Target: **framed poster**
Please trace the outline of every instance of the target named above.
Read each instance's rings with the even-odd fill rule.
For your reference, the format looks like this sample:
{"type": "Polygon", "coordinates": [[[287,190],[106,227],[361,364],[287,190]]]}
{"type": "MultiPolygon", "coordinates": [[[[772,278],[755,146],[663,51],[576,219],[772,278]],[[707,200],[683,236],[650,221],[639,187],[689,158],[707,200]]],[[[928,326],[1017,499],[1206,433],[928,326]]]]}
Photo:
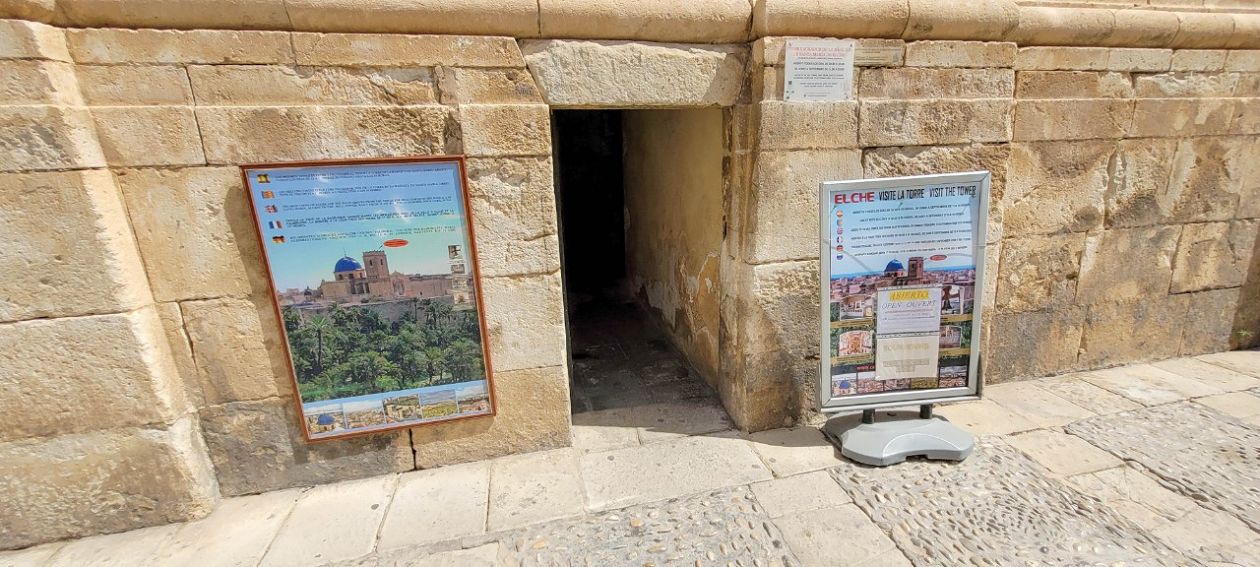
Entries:
{"type": "Polygon", "coordinates": [[[830,182],[820,184],[821,268],[821,364],[818,387],[820,408],[825,412],[976,398],[981,388],[979,331],[981,327],[986,228],[991,174],[982,172],[830,182]]]}
{"type": "Polygon", "coordinates": [[[303,431],[308,441],[331,439],[495,413],[494,392],[463,156],[246,165],[240,168],[249,194],[288,354],[303,431]]]}

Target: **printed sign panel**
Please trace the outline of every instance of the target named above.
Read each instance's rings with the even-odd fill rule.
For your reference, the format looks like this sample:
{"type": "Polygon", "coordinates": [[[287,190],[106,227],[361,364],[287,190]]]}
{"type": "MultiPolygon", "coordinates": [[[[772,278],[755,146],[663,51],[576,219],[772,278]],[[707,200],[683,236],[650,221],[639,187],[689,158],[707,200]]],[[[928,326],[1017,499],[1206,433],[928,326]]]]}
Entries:
{"type": "Polygon", "coordinates": [[[821,102],[849,100],[853,98],[854,61],[857,42],[852,39],[797,39],[786,40],[785,52],[784,101],[799,101],[821,102]]]}
{"type": "Polygon", "coordinates": [[[494,396],[462,156],[394,160],[318,162],[242,166],[242,174],[248,188],[292,368],[301,422],[308,440],[327,439],[494,413],[494,396]]]}
{"type": "Polygon", "coordinates": [[[819,392],[821,409],[837,411],[975,397],[980,388],[978,334],[981,318],[985,235],[990,177],[988,172],[966,173],[822,183],[820,187],[821,263],[821,362],[819,392]]]}

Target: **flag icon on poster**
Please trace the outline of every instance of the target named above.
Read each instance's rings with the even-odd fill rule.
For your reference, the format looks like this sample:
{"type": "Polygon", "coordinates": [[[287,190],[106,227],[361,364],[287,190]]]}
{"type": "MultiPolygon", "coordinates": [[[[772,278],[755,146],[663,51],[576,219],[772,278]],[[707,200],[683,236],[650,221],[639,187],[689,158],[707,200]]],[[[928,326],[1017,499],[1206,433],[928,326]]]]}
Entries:
{"type": "Polygon", "coordinates": [[[275,197],[274,192],[272,191],[263,191],[261,196],[265,199],[271,199],[275,197]]]}
{"type": "Polygon", "coordinates": [[[272,239],[273,243],[282,244],[280,243],[285,243],[286,240],[284,236],[283,236],[277,235],[279,236],[273,236],[272,239]]]}
{"type": "Polygon", "coordinates": [[[268,225],[270,229],[283,229],[283,224],[281,220],[277,220],[275,221],[268,221],[268,225]]]}
{"type": "Polygon", "coordinates": [[[270,183],[269,176],[268,174],[258,174],[257,177],[257,182],[263,184],[270,183]]]}
{"type": "Polygon", "coordinates": [[[278,208],[274,205],[266,205],[265,209],[267,213],[271,213],[273,214],[278,212],[278,208]]]}

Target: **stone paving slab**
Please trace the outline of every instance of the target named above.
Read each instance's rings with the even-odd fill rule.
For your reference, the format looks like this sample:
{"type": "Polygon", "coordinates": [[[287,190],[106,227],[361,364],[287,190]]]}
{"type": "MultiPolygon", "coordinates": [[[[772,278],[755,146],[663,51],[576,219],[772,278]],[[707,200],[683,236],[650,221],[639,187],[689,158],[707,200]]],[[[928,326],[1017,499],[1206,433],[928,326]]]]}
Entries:
{"type": "Polygon", "coordinates": [[[994,385],[985,389],[984,394],[986,398],[1031,421],[1040,427],[1048,427],[1061,426],[1076,420],[1091,417],[1094,413],[1067,400],[1043,388],[1037,381],[1028,381],[994,385]]]}
{"type": "Polygon", "coordinates": [[[1137,462],[1155,474],[1163,485],[1198,502],[1203,506],[1233,514],[1256,530],[1260,530],[1260,431],[1197,404],[1181,403],[1140,410],[1126,414],[1088,419],[1068,426],[1067,431],[1126,460],[1137,462]]]}
{"type": "Polygon", "coordinates": [[[318,486],[309,490],[297,503],[272,543],[260,565],[266,567],[290,567],[296,565],[315,565],[362,556],[374,550],[378,531],[397,481],[397,474],[373,478],[318,486]]]}
{"type": "Polygon", "coordinates": [[[410,473],[402,475],[380,532],[378,550],[432,543],[486,532],[490,471],[490,462],[476,462],[410,473]]]}
{"type": "Polygon", "coordinates": [[[575,451],[567,448],[502,458],[491,462],[489,506],[487,530],[494,531],[516,528],[529,524],[583,514],[582,482],[579,474],[575,451]]]}
{"type": "Polygon", "coordinates": [[[290,489],[226,500],[209,517],[182,525],[176,533],[159,547],[150,562],[156,566],[195,565],[199,567],[232,567],[257,565],[264,555],[305,489],[290,489]]]}
{"type": "Polygon", "coordinates": [[[116,534],[85,538],[68,543],[59,549],[44,565],[51,567],[131,567],[139,565],[149,565],[153,555],[181,526],[177,524],[140,529],[116,534]]]}

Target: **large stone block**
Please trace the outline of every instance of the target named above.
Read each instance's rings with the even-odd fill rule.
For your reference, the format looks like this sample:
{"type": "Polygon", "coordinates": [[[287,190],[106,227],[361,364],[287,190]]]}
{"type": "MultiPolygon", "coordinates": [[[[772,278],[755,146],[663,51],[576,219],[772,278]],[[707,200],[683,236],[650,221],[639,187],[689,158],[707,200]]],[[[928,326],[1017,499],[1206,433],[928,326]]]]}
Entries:
{"type": "Polygon", "coordinates": [[[553,273],[560,269],[559,248],[552,166],[550,158],[532,158],[472,159],[468,161],[469,190],[477,242],[480,272],[485,277],[553,273]]]}
{"type": "Polygon", "coordinates": [[[30,275],[19,285],[7,285],[0,293],[0,321],[126,311],[148,304],[151,297],[123,204],[111,175],[106,170],[0,175],[0,191],[5,205],[0,210],[0,234],[8,235],[5,252],[0,258],[0,273],[30,275]]]}
{"type": "Polygon", "coordinates": [[[80,65],[75,68],[79,89],[87,103],[92,106],[165,105],[192,105],[193,98],[188,76],[184,67],[172,65],[147,65],[129,66],[107,65],[80,65]]]}
{"type": "Polygon", "coordinates": [[[1049,310],[1074,303],[1086,235],[1082,233],[1075,233],[1041,237],[1008,239],[1003,242],[998,274],[996,307],[1003,312],[1049,310]]]}
{"type": "Polygon", "coordinates": [[[1238,144],[1238,149],[1240,173],[1238,177],[1240,181],[1239,193],[1240,197],[1239,207],[1236,214],[1237,218],[1255,218],[1260,217],[1260,137],[1248,143],[1242,142],[1238,144]]]}
{"type": "Polygon", "coordinates": [[[449,111],[441,106],[371,107],[344,107],[310,106],[306,107],[200,107],[196,109],[208,161],[213,164],[236,164],[256,162],[344,158],[404,156],[448,153],[446,135],[449,111]]]}
{"type": "Polygon", "coordinates": [[[212,66],[189,66],[188,72],[199,105],[246,106],[278,106],[316,104],[393,106],[434,103],[438,99],[436,81],[430,69],[261,66],[257,65],[216,65],[212,66]]]}
{"type": "Polygon", "coordinates": [[[183,106],[152,106],[148,107],[94,107],[92,113],[102,151],[108,163],[116,167],[197,165],[206,163],[196,119],[191,108],[183,106]]]}
{"type": "Polygon", "coordinates": [[[274,329],[265,328],[258,312],[259,307],[247,300],[231,299],[181,302],[185,328],[190,342],[205,403],[211,405],[229,402],[255,400],[274,397],[282,391],[276,384],[280,381],[288,381],[287,367],[283,367],[284,374],[277,372],[277,365],[273,365],[267,348],[265,335],[274,329]]]}
{"type": "Polygon", "coordinates": [[[991,316],[992,324],[986,356],[988,373],[985,377],[985,383],[999,383],[1021,378],[1045,376],[1069,371],[1077,368],[1077,354],[1081,339],[1084,310],[1078,307],[1067,306],[1051,311],[1016,313],[996,313],[991,316]]]}
{"type": "Polygon", "coordinates": [[[178,303],[174,302],[155,303],[154,308],[161,324],[178,378],[177,382],[184,391],[187,400],[192,407],[203,407],[204,399],[189,339],[185,330],[183,314],[178,303]]]}
{"type": "Polygon", "coordinates": [[[1110,142],[1055,142],[1012,145],[1008,174],[1009,180],[1004,196],[1004,234],[1009,237],[1070,231],[1077,232],[1101,228],[1104,217],[1104,196],[1108,180],[1108,165],[1114,146],[1110,142]]]}
{"type": "Polygon", "coordinates": [[[67,62],[71,61],[63,30],[40,23],[18,19],[0,19],[0,59],[46,59],[67,62]]]}
{"type": "Polygon", "coordinates": [[[73,65],[61,62],[33,60],[15,60],[7,61],[0,58],[0,104],[9,105],[83,105],[75,77],[73,65]]]}
{"type": "Polygon", "coordinates": [[[380,0],[372,3],[369,9],[356,0],[284,0],[283,4],[294,29],[346,32],[425,33],[503,35],[517,37],[532,37],[538,34],[538,0],[511,0],[496,2],[491,6],[480,2],[433,0],[380,0]]]}
{"type": "Polygon", "coordinates": [[[419,469],[527,452],[569,446],[571,442],[568,377],[565,365],[509,371],[496,371],[494,381],[497,412],[495,416],[442,423],[411,429],[411,438],[415,451],[415,463],[419,469]]]}
{"type": "Polygon", "coordinates": [[[646,107],[727,106],[735,103],[742,89],[747,51],[744,47],[717,45],[711,46],[613,41],[544,40],[523,42],[526,63],[537,82],[547,103],[554,106],[646,107]]]}
{"type": "Polygon", "coordinates": [[[1087,238],[1082,259],[1081,276],[1077,289],[1077,302],[1083,304],[1131,301],[1142,299],[1158,300],[1168,294],[1172,271],[1172,263],[1182,226],[1158,226],[1144,228],[1122,229],[1108,229],[1087,238]]]}
{"type": "Polygon", "coordinates": [[[1180,71],[1208,72],[1223,71],[1228,53],[1224,50],[1206,50],[1182,49],[1173,52],[1170,70],[1175,72],[1180,71]]]}
{"type": "Polygon", "coordinates": [[[911,67],[983,68],[988,67],[1010,67],[1014,65],[1018,50],[1017,44],[1008,42],[950,41],[917,41],[906,44],[905,65],[911,67]]]}
{"type": "Polygon", "coordinates": [[[1108,70],[1108,63],[1110,55],[1110,50],[1102,47],[1059,47],[1028,47],[1020,48],[1016,58],[1015,68],[1019,70],[1054,70],[1099,71],[1108,70]]]}
{"type": "Polygon", "coordinates": [[[306,65],[421,67],[434,66],[520,68],[524,66],[521,52],[515,41],[508,37],[424,35],[315,33],[293,33],[292,40],[297,64],[306,65]]]}
{"type": "Polygon", "coordinates": [[[567,364],[567,341],[560,273],[522,276],[483,278],[481,286],[493,369],[498,372],[567,364]]]}
{"type": "Polygon", "coordinates": [[[146,308],[131,313],[41,320],[0,325],[0,441],[170,421],[187,410],[187,403],[177,370],[173,363],[161,323],[154,309],[146,308]]]}
{"type": "Polygon", "coordinates": [[[1183,324],[1181,347],[1178,355],[1184,356],[1230,350],[1235,320],[1234,313],[1242,307],[1243,297],[1241,288],[1231,288],[1186,294],[1187,311],[1183,324]]]}
{"type": "Polygon", "coordinates": [[[853,148],[858,145],[858,103],[854,101],[838,102],[794,102],[762,101],[759,106],[760,113],[759,146],[762,150],[820,149],[853,148]]]}
{"type": "Polygon", "coordinates": [[[858,96],[863,100],[878,98],[904,99],[989,98],[1011,97],[1014,91],[1015,72],[1008,69],[934,69],[910,67],[897,68],[873,68],[860,70],[858,96]]]}
{"type": "Polygon", "coordinates": [[[1136,101],[1130,135],[1134,137],[1176,137],[1229,134],[1234,117],[1234,99],[1202,99],[1164,98],[1162,99],[1140,99],[1136,101]]]}
{"type": "Polygon", "coordinates": [[[484,69],[449,67],[439,67],[437,71],[441,86],[441,100],[445,104],[490,103],[502,104],[535,103],[543,103],[541,95],[530,73],[523,69],[484,69]]]}
{"type": "Polygon", "coordinates": [[[262,64],[293,63],[294,57],[290,34],[286,32],[259,31],[193,30],[186,31],[145,29],[135,30],[110,28],[106,29],[67,29],[66,34],[70,52],[76,62],[91,64],[262,64]]]}
{"type": "Polygon", "coordinates": [[[97,140],[91,116],[86,109],[54,106],[0,106],[0,171],[39,171],[103,167],[106,163],[97,140]]]}
{"type": "Polygon", "coordinates": [[[1002,142],[1011,140],[1010,101],[997,99],[978,99],[974,100],[879,100],[863,101],[860,112],[860,142],[863,147],[947,144],[978,142],[1002,142]]]}
{"type": "Polygon", "coordinates": [[[1016,78],[1015,97],[1023,99],[1094,98],[1130,98],[1134,96],[1134,89],[1129,75],[1124,73],[1079,71],[1018,71],[1016,78]]]}
{"type": "Polygon", "coordinates": [[[128,530],[147,526],[195,519],[209,513],[217,500],[216,482],[195,424],[185,418],[168,427],[155,429],[119,428],[97,432],[0,444],[0,508],[6,510],[4,523],[0,523],[0,548],[15,548],[54,540],[128,530]]]}
{"type": "Polygon", "coordinates": [[[1248,98],[1238,98],[1233,100],[1234,110],[1229,133],[1244,135],[1253,135],[1260,134],[1260,97],[1254,97],[1248,98]]]}
{"type": "Polygon", "coordinates": [[[1243,183],[1255,184],[1255,179],[1243,179],[1244,167],[1255,158],[1247,152],[1254,142],[1245,138],[1206,137],[1180,140],[1171,162],[1171,170],[1166,191],[1167,219],[1173,222],[1194,222],[1228,220],[1233,218],[1238,209],[1241,188],[1243,183]]]}
{"type": "Polygon", "coordinates": [[[1186,325],[1187,295],[1152,294],[1132,296],[1126,301],[1111,301],[1090,306],[1081,343],[1080,363],[1083,368],[1095,368],[1177,356],[1180,351],[1183,330],[1186,325]]]}
{"type": "Polygon", "coordinates": [[[1228,53],[1224,66],[1224,71],[1235,72],[1260,72],[1260,50],[1231,50],[1228,53]]]}
{"type": "Polygon", "coordinates": [[[287,397],[254,401],[236,402],[204,408],[199,412],[210,459],[214,464],[221,492],[228,496],[256,493],[298,486],[305,486],[406,471],[414,469],[414,459],[407,432],[391,432],[325,443],[309,443],[303,439],[293,399],[287,397]]]}
{"type": "Polygon", "coordinates": [[[1148,75],[1134,75],[1135,96],[1149,98],[1190,97],[1232,97],[1239,79],[1239,74],[1221,73],[1163,73],[1148,75]]]}
{"type": "Polygon", "coordinates": [[[1112,48],[1108,55],[1107,69],[1115,71],[1142,72],[1161,72],[1170,70],[1173,50],[1167,49],[1137,48],[1112,48]]]}
{"type": "Polygon", "coordinates": [[[1118,146],[1111,178],[1106,191],[1107,226],[1126,227],[1155,225],[1168,221],[1179,197],[1194,197],[1171,195],[1167,192],[1172,159],[1178,143],[1175,139],[1139,139],[1121,141],[1118,146]]]}
{"type": "Polygon", "coordinates": [[[748,299],[741,312],[737,330],[738,339],[746,352],[766,352],[783,351],[793,358],[817,357],[819,353],[818,327],[820,314],[819,297],[819,261],[811,260],[741,267],[747,271],[748,299]]]}
{"type": "Polygon", "coordinates": [[[818,218],[818,187],[821,182],[862,178],[861,152],[857,150],[800,150],[784,152],[764,152],[759,155],[754,169],[751,189],[753,193],[748,210],[741,213],[733,228],[739,232],[745,260],[754,264],[791,260],[817,258],[819,229],[814,219],[818,218]]]}
{"type": "Polygon", "coordinates": [[[941,3],[934,0],[908,0],[909,16],[902,37],[908,39],[956,39],[998,40],[1005,37],[1018,26],[1020,14],[1018,6],[999,0],[980,0],[964,3],[941,3]]]}
{"type": "Polygon", "coordinates": [[[646,0],[630,3],[613,0],[539,0],[538,34],[544,37],[624,39],[645,39],[707,43],[741,41],[747,37],[751,17],[749,4],[741,0],[700,0],[683,4],[662,0],[646,0]]]}
{"type": "Polygon", "coordinates": [[[475,157],[492,156],[549,156],[551,152],[550,114],[547,106],[539,104],[497,105],[469,105],[459,106],[460,127],[462,132],[464,154],[475,157]]]}
{"type": "Polygon", "coordinates": [[[1242,286],[1246,281],[1256,239],[1257,221],[1224,222],[1187,224],[1183,229],[1173,267],[1171,292],[1176,293],[1242,286]]]}
{"type": "Polygon", "coordinates": [[[1014,125],[1014,141],[1112,139],[1124,137],[1131,125],[1133,116],[1133,101],[1113,99],[1048,99],[1044,100],[1019,100],[1015,102],[1014,125]]]}

